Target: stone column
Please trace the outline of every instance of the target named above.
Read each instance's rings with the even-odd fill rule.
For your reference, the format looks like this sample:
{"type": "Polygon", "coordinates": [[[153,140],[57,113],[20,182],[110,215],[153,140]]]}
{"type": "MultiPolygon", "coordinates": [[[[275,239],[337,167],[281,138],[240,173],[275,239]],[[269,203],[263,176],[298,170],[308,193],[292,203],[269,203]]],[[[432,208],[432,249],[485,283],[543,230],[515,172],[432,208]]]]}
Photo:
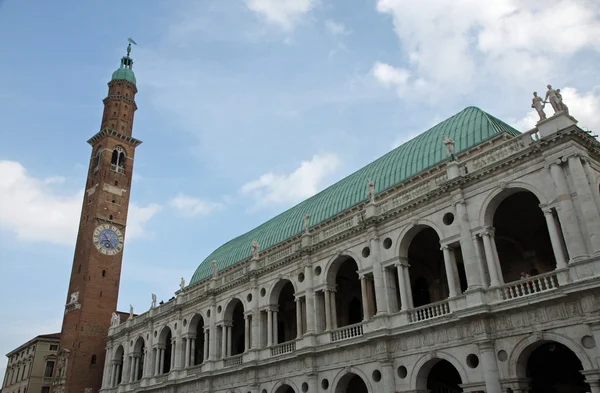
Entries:
{"type": "Polygon", "coordinates": [[[113,382],[112,386],[114,387],[118,386],[119,382],[118,380],[119,368],[119,364],[117,360],[114,360],[113,363],[113,376],[112,380],[113,382]]]}
{"type": "Polygon", "coordinates": [[[499,262],[496,260],[491,239],[494,233],[492,229],[486,229],[486,231],[480,234],[483,240],[485,256],[488,268],[488,272],[490,276],[490,286],[493,287],[501,285],[499,279],[498,274],[498,270],[497,266],[499,262]]]}
{"type": "Polygon", "coordinates": [[[204,338],[203,357],[203,362],[204,362],[208,360],[208,353],[209,343],[211,339],[209,331],[205,329],[204,332],[204,338]]]}
{"type": "Polygon", "coordinates": [[[316,332],[315,319],[315,312],[314,303],[315,299],[313,287],[313,272],[311,264],[307,264],[304,269],[305,273],[305,279],[306,283],[305,288],[306,310],[306,333],[309,334],[316,332]]]}
{"type": "Polygon", "coordinates": [[[245,351],[249,351],[250,347],[250,315],[246,315],[244,316],[245,326],[245,338],[244,336],[245,342],[245,351]]]}
{"type": "Polygon", "coordinates": [[[441,248],[443,252],[444,261],[447,278],[447,282],[449,289],[449,298],[453,298],[457,296],[456,289],[456,284],[454,274],[454,270],[452,264],[452,259],[450,253],[451,252],[448,245],[443,245],[441,248]]]}
{"type": "Polygon", "coordinates": [[[171,363],[170,368],[171,370],[175,369],[178,364],[176,362],[177,357],[178,353],[177,348],[177,339],[175,338],[173,338],[171,344],[171,363]]]}
{"type": "Polygon", "coordinates": [[[331,290],[330,294],[331,306],[331,325],[332,329],[336,329],[338,326],[338,318],[336,300],[336,292],[335,290],[331,290]]]}
{"type": "MultiPolygon", "coordinates": [[[[165,355],[165,351],[166,347],[159,347],[160,358],[159,367],[159,373],[157,374],[162,374],[164,369],[165,355]]],[[[168,345],[167,343],[166,345],[168,345]]]]}
{"type": "Polygon", "coordinates": [[[326,329],[324,330],[328,331],[331,330],[331,309],[330,294],[330,290],[328,289],[324,289],[324,301],[325,305],[326,323],[326,329]]]}
{"type": "Polygon", "coordinates": [[[478,344],[480,354],[481,354],[484,377],[487,393],[502,393],[499,373],[495,357],[495,351],[493,342],[484,342],[478,344]]]}
{"type": "Polygon", "coordinates": [[[232,325],[228,325],[227,328],[227,357],[233,356],[232,355],[232,325]]]}
{"type": "Polygon", "coordinates": [[[141,355],[139,354],[135,355],[134,356],[134,363],[133,376],[132,381],[134,382],[138,380],[139,368],[139,363],[141,355]]]}
{"type": "Polygon", "coordinates": [[[467,212],[466,203],[464,199],[461,199],[456,202],[456,210],[460,227],[460,241],[468,287],[468,289],[481,288],[481,283],[480,281],[481,275],[472,240],[470,223],[467,212]]]}
{"type": "Polygon", "coordinates": [[[191,345],[191,341],[188,336],[185,340],[185,349],[184,368],[186,368],[190,366],[190,355],[191,345]]]}
{"type": "Polygon", "coordinates": [[[361,289],[362,301],[363,317],[363,321],[365,321],[369,319],[368,301],[367,294],[366,276],[362,275],[360,277],[361,289]]]}
{"type": "Polygon", "coordinates": [[[222,336],[222,343],[221,354],[221,358],[226,358],[227,356],[227,328],[225,324],[223,323],[221,328],[222,336]]]}
{"type": "Polygon", "coordinates": [[[600,215],[594,199],[592,195],[589,183],[580,158],[578,155],[571,155],[568,159],[569,170],[577,193],[577,198],[581,208],[582,213],[585,218],[584,222],[587,227],[593,251],[596,255],[600,254],[600,215]]]}
{"type": "Polygon", "coordinates": [[[274,322],[273,331],[273,344],[276,345],[279,343],[278,336],[278,309],[275,309],[273,312],[273,324],[274,322]]]}
{"type": "Polygon", "coordinates": [[[400,296],[400,302],[401,304],[399,309],[402,311],[408,310],[408,301],[407,290],[405,281],[404,266],[401,261],[395,265],[397,270],[398,276],[398,281],[400,296]]]}
{"type": "Polygon", "coordinates": [[[567,267],[566,259],[563,250],[559,230],[556,224],[553,213],[552,208],[542,208],[545,217],[549,233],[551,242],[557,265],[556,268],[558,269],[562,269],[567,267]]]}
{"type": "Polygon", "coordinates": [[[251,349],[258,349],[260,346],[260,332],[261,314],[258,307],[259,303],[259,296],[258,285],[256,277],[254,277],[253,280],[252,296],[254,301],[253,306],[251,324],[251,349]]]}
{"type": "Polygon", "coordinates": [[[191,344],[190,352],[189,363],[188,363],[190,367],[195,365],[196,341],[197,336],[193,335],[191,336],[189,336],[188,340],[190,340],[191,344]]]}
{"type": "Polygon", "coordinates": [[[267,311],[267,346],[270,347],[273,345],[273,312],[271,308],[270,307],[267,311]]]}
{"type": "Polygon", "coordinates": [[[597,208],[600,209],[600,189],[597,189],[596,184],[596,174],[591,167],[588,158],[583,161],[583,166],[587,176],[588,181],[590,185],[591,191],[592,196],[593,196],[596,203],[597,208]]]}
{"type": "Polygon", "coordinates": [[[560,165],[561,161],[559,160],[550,164],[550,172],[555,185],[557,197],[560,208],[558,211],[559,217],[561,223],[566,244],[571,260],[578,260],[586,257],[587,253],[577,215],[573,203],[571,199],[563,169],[560,165]]]}
{"type": "Polygon", "coordinates": [[[135,359],[133,355],[129,357],[129,369],[128,373],[129,373],[128,377],[129,383],[135,382],[134,381],[134,367],[135,359]]]}
{"type": "Polygon", "coordinates": [[[403,267],[407,294],[407,298],[408,302],[407,305],[409,309],[415,308],[414,307],[412,292],[412,288],[409,269],[410,269],[410,265],[407,259],[403,267]]]}
{"type": "Polygon", "coordinates": [[[486,262],[483,256],[481,248],[481,243],[478,235],[473,235],[472,238],[474,245],[475,253],[477,258],[479,262],[481,278],[482,288],[489,288],[489,283],[485,275],[486,270],[485,265],[486,262]]]}
{"type": "Polygon", "coordinates": [[[295,299],[296,303],[296,314],[297,334],[297,338],[299,338],[303,335],[302,329],[303,325],[302,318],[302,314],[301,297],[300,299],[299,297],[295,299]]]}
{"type": "Polygon", "coordinates": [[[380,242],[378,237],[375,236],[370,239],[371,257],[373,261],[373,275],[375,291],[375,301],[377,310],[377,314],[387,314],[389,311],[389,306],[386,300],[386,289],[384,283],[380,257],[380,242]]]}
{"type": "Polygon", "coordinates": [[[210,313],[209,328],[210,332],[209,337],[210,338],[208,343],[209,347],[208,351],[209,349],[207,360],[214,360],[217,358],[218,338],[216,323],[216,315],[215,304],[212,304],[210,308],[210,313]]]}
{"type": "Polygon", "coordinates": [[[160,367],[161,358],[160,353],[160,346],[157,346],[154,350],[154,376],[158,376],[162,370],[160,367]]]}
{"type": "MultiPolygon", "coordinates": [[[[110,364],[111,364],[109,360],[111,356],[111,349],[107,345],[105,353],[105,360],[104,367],[102,384],[102,388],[109,388],[110,386],[111,371],[110,364]]],[[[8,372],[7,375],[8,377],[8,372]]]]}

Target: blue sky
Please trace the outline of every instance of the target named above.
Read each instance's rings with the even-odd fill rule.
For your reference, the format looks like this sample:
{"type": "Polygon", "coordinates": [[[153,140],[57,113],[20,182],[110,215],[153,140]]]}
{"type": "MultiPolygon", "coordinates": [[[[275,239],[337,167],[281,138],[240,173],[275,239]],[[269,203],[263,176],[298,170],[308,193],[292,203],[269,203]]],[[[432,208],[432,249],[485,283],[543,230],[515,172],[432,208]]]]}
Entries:
{"type": "MultiPolygon", "coordinates": [[[[547,82],[562,89],[565,102],[582,126],[600,131],[600,2],[553,0],[524,6],[515,0],[499,0],[491,3],[468,0],[411,1],[407,0],[339,0],[105,1],[101,2],[21,0],[0,1],[0,233],[0,297],[4,300],[0,318],[0,353],[6,353],[36,335],[60,330],[90,149],[85,141],[98,131],[107,85],[131,35],[139,44],[132,52],[139,91],[134,136],[144,141],[137,151],[119,302],[120,311],[133,304],[137,313],[147,311],[154,291],[162,301],[172,297],[182,275],[188,282],[197,266],[214,249],[364,165],[440,121],[470,105],[477,106],[525,131],[537,120],[530,108],[532,90],[544,93],[547,82]]],[[[3,375],[6,359],[0,359],[0,371],[3,375]]]]}

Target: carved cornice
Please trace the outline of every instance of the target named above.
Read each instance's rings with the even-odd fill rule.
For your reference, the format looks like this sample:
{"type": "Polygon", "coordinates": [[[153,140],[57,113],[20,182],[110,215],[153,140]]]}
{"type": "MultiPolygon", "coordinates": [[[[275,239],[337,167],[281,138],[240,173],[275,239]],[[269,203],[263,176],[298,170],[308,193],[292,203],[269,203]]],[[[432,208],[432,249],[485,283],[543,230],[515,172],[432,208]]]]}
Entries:
{"type": "Polygon", "coordinates": [[[142,142],[142,141],[127,135],[121,133],[113,129],[109,128],[104,128],[97,133],[88,140],[87,143],[93,146],[100,140],[104,137],[108,136],[116,138],[135,147],[139,146],[142,142]]]}

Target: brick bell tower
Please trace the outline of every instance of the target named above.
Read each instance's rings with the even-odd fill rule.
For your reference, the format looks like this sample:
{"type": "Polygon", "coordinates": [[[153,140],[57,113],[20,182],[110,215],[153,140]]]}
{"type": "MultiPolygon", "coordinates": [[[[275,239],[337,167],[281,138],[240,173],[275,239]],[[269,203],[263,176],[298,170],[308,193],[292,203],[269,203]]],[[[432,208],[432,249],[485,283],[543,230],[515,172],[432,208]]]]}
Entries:
{"type": "Polygon", "coordinates": [[[74,257],[65,308],[60,341],[60,350],[54,373],[52,391],[56,393],[97,393],[101,387],[105,358],[105,341],[110,326],[112,313],[116,311],[129,203],[135,148],[143,142],[132,137],[134,114],[137,109],[135,98],[137,92],[135,75],[132,69],[133,61],[130,56],[132,39],[122,60],[120,66],[113,74],[108,86],[108,96],[103,100],[104,108],[100,131],[88,140],[92,148],[74,257]]]}

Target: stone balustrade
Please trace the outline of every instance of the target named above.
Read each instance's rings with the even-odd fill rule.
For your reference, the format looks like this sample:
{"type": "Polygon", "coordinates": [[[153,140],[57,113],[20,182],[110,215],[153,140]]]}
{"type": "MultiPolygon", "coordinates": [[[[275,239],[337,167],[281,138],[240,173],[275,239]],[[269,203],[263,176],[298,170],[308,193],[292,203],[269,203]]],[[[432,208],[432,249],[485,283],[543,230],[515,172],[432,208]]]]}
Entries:
{"type": "Polygon", "coordinates": [[[428,320],[450,314],[450,307],[449,300],[444,300],[439,302],[429,304],[416,308],[409,310],[408,315],[409,323],[411,323],[428,320]]]}
{"type": "Polygon", "coordinates": [[[559,285],[557,274],[554,270],[553,272],[538,275],[521,279],[517,281],[506,284],[497,288],[497,299],[503,301],[530,296],[539,293],[557,289],[559,285]]]}
{"type": "Polygon", "coordinates": [[[287,342],[276,345],[272,347],[271,348],[271,356],[276,356],[292,352],[296,350],[296,341],[289,341],[291,342],[287,342]]]}
{"type": "Polygon", "coordinates": [[[363,336],[363,323],[356,324],[347,326],[331,331],[330,334],[331,342],[335,342],[350,339],[356,337],[363,336]]]}
{"type": "Polygon", "coordinates": [[[241,365],[243,361],[243,354],[233,356],[229,357],[223,359],[223,366],[225,367],[229,367],[241,365]]]}

